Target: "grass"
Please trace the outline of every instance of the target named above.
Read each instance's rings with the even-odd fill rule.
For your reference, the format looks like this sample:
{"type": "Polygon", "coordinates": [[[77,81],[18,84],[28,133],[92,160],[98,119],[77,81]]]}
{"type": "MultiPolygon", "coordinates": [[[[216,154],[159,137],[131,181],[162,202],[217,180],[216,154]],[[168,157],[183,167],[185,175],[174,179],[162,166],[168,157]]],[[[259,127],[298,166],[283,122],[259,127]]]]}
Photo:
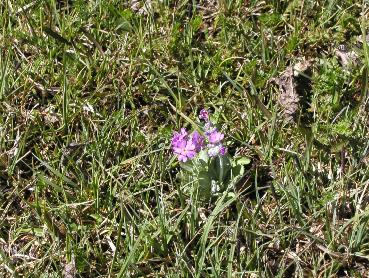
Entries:
{"type": "Polygon", "coordinates": [[[5,277],[369,277],[368,149],[368,46],[357,41],[368,32],[366,3],[358,1],[245,1],[241,0],[111,1],[7,0],[0,4],[0,276],[5,277]],[[225,134],[230,153],[251,157],[251,162],[231,198],[226,193],[206,203],[193,200],[184,192],[178,179],[179,165],[170,150],[170,138],[173,131],[185,126],[195,128],[198,111],[205,106],[211,109],[225,134]],[[283,108],[278,102],[279,88],[273,81],[290,66],[302,60],[311,60],[307,100],[300,107],[294,122],[285,120],[283,108]],[[334,53],[341,43],[357,52],[358,62],[347,68],[334,53]]]}

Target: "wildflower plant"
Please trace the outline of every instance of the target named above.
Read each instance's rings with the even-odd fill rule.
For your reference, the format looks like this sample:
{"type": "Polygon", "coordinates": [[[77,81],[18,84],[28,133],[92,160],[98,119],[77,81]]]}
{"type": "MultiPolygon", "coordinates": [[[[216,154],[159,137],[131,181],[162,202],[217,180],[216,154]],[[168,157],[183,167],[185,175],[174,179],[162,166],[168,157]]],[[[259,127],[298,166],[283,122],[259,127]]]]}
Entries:
{"type": "Polygon", "coordinates": [[[200,129],[190,133],[187,129],[183,128],[178,132],[174,132],[171,142],[171,147],[179,162],[181,167],[180,176],[185,189],[190,194],[195,193],[199,200],[208,200],[212,197],[218,195],[226,190],[232,191],[235,184],[242,175],[244,171],[244,165],[250,162],[248,158],[232,158],[228,153],[227,148],[224,143],[224,135],[214,124],[210,118],[210,113],[205,109],[201,109],[199,116],[201,121],[199,125],[200,129]]]}

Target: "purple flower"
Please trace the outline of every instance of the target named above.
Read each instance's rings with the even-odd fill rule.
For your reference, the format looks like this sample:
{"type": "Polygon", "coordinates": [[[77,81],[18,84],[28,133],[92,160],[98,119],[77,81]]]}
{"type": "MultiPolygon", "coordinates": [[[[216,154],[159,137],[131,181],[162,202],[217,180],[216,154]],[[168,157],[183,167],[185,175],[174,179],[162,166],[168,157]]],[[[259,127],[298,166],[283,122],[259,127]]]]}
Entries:
{"type": "Polygon", "coordinates": [[[207,137],[207,140],[209,144],[207,145],[208,149],[208,154],[210,157],[214,157],[220,155],[225,155],[227,151],[226,147],[223,146],[221,141],[224,139],[224,134],[220,132],[214,127],[210,121],[205,124],[205,133],[207,137]]]}
{"type": "Polygon", "coordinates": [[[224,136],[225,135],[217,131],[217,129],[215,129],[209,133],[208,134],[208,140],[210,144],[216,144],[221,142],[222,139],[223,141],[224,136]]]}
{"type": "Polygon", "coordinates": [[[177,156],[179,161],[185,162],[189,159],[190,159],[194,158],[199,151],[203,148],[204,142],[204,138],[196,131],[193,132],[190,138],[189,137],[187,132],[185,128],[182,128],[180,132],[175,132],[172,138],[171,142],[173,151],[177,156]]]}
{"type": "Polygon", "coordinates": [[[190,140],[188,141],[182,140],[180,146],[176,147],[173,148],[174,153],[177,155],[179,161],[185,162],[189,159],[191,159],[195,157],[197,153],[196,152],[195,148],[196,148],[195,144],[191,141],[190,140]]]}
{"type": "Polygon", "coordinates": [[[181,129],[180,133],[176,132],[174,134],[172,138],[171,143],[173,147],[178,147],[183,145],[183,141],[184,143],[187,139],[187,132],[185,128],[181,128],[181,129]]]}
{"type": "Polygon", "coordinates": [[[227,148],[223,146],[221,146],[219,152],[219,154],[223,156],[224,155],[227,153],[227,148]]]}
{"type": "Polygon", "coordinates": [[[188,133],[185,128],[181,128],[180,132],[174,132],[173,136],[171,140],[172,149],[174,153],[177,157],[180,162],[185,162],[194,158],[205,146],[205,140],[207,144],[206,148],[207,152],[210,157],[214,157],[220,155],[224,156],[227,152],[227,148],[223,146],[222,141],[224,138],[224,134],[218,131],[209,118],[209,112],[205,109],[200,110],[199,118],[205,121],[204,130],[206,137],[204,138],[199,132],[195,131],[190,135],[188,133]]]}
{"type": "Polygon", "coordinates": [[[198,152],[203,148],[204,144],[204,138],[196,131],[195,130],[192,134],[192,138],[191,136],[192,142],[195,146],[196,153],[197,152],[198,152]]]}
{"type": "Polygon", "coordinates": [[[199,114],[199,118],[206,121],[206,123],[209,119],[209,113],[205,108],[201,110],[199,114]]]}
{"type": "Polygon", "coordinates": [[[218,145],[208,144],[208,153],[209,157],[214,157],[218,155],[220,151],[220,146],[218,145]]]}
{"type": "Polygon", "coordinates": [[[225,155],[227,151],[226,147],[225,147],[221,144],[214,145],[212,144],[208,144],[208,153],[209,157],[214,157],[218,155],[225,155]]]}

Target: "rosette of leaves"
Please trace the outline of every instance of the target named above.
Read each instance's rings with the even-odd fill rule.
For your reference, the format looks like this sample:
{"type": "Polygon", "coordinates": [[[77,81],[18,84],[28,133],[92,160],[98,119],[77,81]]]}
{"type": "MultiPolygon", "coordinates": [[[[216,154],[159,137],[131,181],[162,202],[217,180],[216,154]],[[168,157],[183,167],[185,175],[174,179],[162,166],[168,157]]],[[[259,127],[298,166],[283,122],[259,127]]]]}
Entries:
{"type": "Polygon", "coordinates": [[[213,198],[215,198],[225,191],[227,190],[232,191],[234,186],[244,174],[244,166],[250,163],[250,159],[246,157],[232,158],[229,154],[223,155],[219,155],[215,157],[209,157],[206,151],[202,150],[196,158],[180,163],[182,170],[180,174],[183,188],[182,189],[186,194],[191,195],[193,199],[200,201],[209,201],[213,198]]]}

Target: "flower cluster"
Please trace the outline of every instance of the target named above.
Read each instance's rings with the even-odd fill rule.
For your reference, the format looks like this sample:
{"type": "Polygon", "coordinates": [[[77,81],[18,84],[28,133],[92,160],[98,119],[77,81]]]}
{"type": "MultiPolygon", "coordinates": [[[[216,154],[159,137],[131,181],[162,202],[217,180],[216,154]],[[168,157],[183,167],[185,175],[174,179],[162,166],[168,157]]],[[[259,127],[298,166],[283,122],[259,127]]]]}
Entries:
{"type": "Polygon", "coordinates": [[[179,132],[175,132],[172,138],[171,143],[174,154],[177,156],[179,161],[185,162],[194,158],[201,150],[205,148],[205,141],[206,143],[207,153],[209,157],[214,157],[218,155],[224,155],[228,150],[223,146],[222,141],[225,135],[218,131],[216,127],[214,127],[209,118],[209,113],[206,109],[202,109],[199,114],[199,118],[205,121],[204,131],[205,137],[201,136],[199,132],[195,131],[188,135],[187,129],[183,128],[179,132]]]}
{"type": "Polygon", "coordinates": [[[203,148],[204,142],[204,138],[196,131],[195,131],[189,136],[185,128],[182,128],[180,132],[175,132],[172,138],[171,142],[173,151],[177,156],[179,160],[180,161],[185,162],[189,159],[190,159],[194,158],[199,151],[203,148]]]}
{"type": "Polygon", "coordinates": [[[226,147],[223,146],[222,141],[224,138],[224,134],[218,131],[216,127],[215,128],[209,118],[208,111],[204,109],[201,109],[199,118],[205,120],[205,134],[207,138],[208,143],[207,145],[208,151],[207,151],[209,156],[212,157],[219,155],[225,155],[227,151],[226,147]]]}

